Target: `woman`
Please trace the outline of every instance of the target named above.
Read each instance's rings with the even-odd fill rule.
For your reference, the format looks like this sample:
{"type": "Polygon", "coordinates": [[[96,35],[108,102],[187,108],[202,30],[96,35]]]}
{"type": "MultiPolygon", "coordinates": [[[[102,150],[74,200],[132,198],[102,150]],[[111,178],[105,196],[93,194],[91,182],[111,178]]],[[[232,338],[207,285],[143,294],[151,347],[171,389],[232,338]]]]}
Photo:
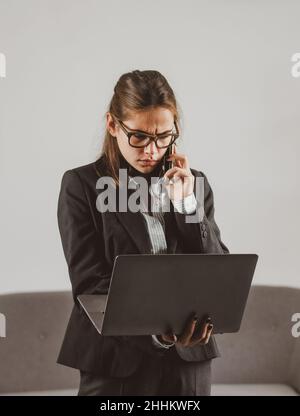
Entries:
{"type": "Polygon", "coordinates": [[[187,156],[175,151],[168,159],[174,163],[173,168],[164,171],[167,150],[176,140],[179,134],[178,122],[179,117],[174,93],[164,76],[156,71],[140,71],[136,70],[121,76],[114,89],[114,93],[106,115],[106,133],[101,155],[95,162],[68,170],[63,175],[58,204],[58,223],[72,286],[74,305],[57,362],[80,370],[80,385],[78,395],[210,395],[211,373],[211,360],[220,355],[212,332],[214,324],[209,321],[199,323],[196,328],[196,320],[188,320],[184,331],[180,334],[156,334],[144,336],[100,336],[78,302],[77,296],[81,294],[107,294],[114,260],[118,254],[203,253],[230,253],[220,238],[220,231],[214,219],[213,193],[204,173],[190,168],[187,156]],[[128,198],[135,188],[137,176],[142,176],[148,182],[150,195],[158,198],[148,198],[159,202],[154,210],[154,202],[150,209],[143,198],[144,208],[137,212],[114,210],[100,210],[96,202],[101,190],[96,185],[98,178],[106,176],[112,177],[117,190],[121,184],[119,177],[120,169],[125,169],[128,174],[128,198]],[[197,203],[195,196],[195,177],[204,177],[204,215],[200,222],[186,222],[185,217],[196,213],[197,203]],[[171,202],[169,211],[162,209],[163,199],[150,179],[164,176],[165,180],[164,191],[171,202]]]}

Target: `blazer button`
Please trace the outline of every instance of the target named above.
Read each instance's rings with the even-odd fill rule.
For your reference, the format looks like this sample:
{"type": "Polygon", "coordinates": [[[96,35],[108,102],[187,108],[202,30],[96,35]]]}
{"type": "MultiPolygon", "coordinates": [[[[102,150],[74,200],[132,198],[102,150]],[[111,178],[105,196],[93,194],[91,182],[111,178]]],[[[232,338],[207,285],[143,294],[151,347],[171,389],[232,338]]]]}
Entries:
{"type": "Polygon", "coordinates": [[[207,231],[203,231],[202,235],[205,239],[207,236],[207,231]]]}
{"type": "Polygon", "coordinates": [[[206,229],[206,228],[205,224],[202,223],[201,226],[201,228],[204,232],[206,229]]]}

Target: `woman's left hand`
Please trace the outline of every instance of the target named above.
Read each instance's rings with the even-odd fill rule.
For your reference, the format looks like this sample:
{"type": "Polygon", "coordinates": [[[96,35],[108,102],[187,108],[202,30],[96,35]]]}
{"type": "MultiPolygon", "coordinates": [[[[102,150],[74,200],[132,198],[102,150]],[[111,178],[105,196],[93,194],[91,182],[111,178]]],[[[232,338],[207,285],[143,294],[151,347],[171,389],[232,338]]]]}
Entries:
{"type": "Polygon", "coordinates": [[[174,146],[174,152],[166,160],[174,160],[174,167],[165,172],[164,176],[165,180],[165,186],[167,190],[170,200],[181,200],[187,196],[193,193],[195,179],[189,167],[189,163],[186,155],[182,154],[176,153],[176,146],[174,146]]]}

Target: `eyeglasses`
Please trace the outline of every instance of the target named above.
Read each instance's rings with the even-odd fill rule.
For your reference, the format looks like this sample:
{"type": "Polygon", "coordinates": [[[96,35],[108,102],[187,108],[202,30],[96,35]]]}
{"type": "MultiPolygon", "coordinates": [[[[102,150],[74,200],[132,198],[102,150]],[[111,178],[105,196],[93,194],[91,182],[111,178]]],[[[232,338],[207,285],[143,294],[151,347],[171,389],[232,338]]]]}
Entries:
{"type": "Polygon", "coordinates": [[[123,122],[114,116],[113,117],[119,125],[128,138],[128,142],[130,146],[138,148],[146,147],[153,140],[158,148],[166,148],[172,145],[179,136],[179,130],[176,121],[174,121],[176,132],[169,131],[158,135],[151,135],[147,133],[137,130],[132,130],[125,126],[123,122]]]}

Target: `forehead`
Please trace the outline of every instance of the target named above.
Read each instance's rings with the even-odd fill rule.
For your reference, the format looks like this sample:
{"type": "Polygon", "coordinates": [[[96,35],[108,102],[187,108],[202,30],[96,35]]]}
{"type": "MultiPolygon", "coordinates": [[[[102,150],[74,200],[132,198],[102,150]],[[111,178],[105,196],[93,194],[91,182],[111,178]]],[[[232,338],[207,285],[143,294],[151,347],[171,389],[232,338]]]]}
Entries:
{"type": "Polygon", "coordinates": [[[173,114],[170,110],[163,108],[158,108],[150,110],[138,112],[131,114],[129,118],[123,121],[127,127],[133,130],[139,130],[144,131],[150,134],[159,134],[172,129],[174,124],[174,118],[173,114]]]}

